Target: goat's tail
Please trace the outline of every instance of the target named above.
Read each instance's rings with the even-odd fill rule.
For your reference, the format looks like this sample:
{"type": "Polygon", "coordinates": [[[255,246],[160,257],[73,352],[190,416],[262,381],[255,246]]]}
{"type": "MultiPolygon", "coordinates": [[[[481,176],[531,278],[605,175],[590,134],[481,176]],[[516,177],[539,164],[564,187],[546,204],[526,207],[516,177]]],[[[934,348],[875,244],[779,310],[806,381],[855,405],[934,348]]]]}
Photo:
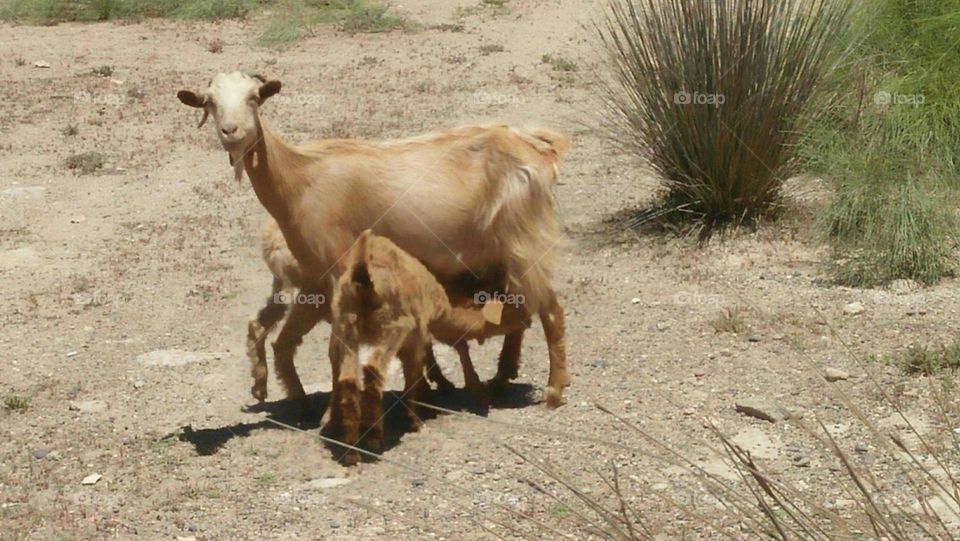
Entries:
{"type": "Polygon", "coordinates": [[[556,251],[562,246],[562,236],[554,204],[553,189],[557,182],[561,160],[571,145],[568,137],[561,133],[543,129],[526,130],[504,126],[494,130],[488,147],[487,166],[488,183],[487,206],[480,215],[480,227],[487,233],[484,237],[493,239],[506,262],[507,291],[502,293],[517,295],[516,300],[523,303],[529,313],[537,313],[541,304],[553,293],[551,284],[556,251]]]}

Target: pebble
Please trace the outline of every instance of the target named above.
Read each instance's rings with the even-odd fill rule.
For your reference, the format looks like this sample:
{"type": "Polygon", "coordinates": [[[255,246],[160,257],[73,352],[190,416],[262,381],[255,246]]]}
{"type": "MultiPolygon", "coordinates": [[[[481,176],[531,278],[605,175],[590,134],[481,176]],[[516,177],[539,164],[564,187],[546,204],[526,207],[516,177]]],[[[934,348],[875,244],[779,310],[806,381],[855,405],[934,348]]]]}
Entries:
{"type": "Polygon", "coordinates": [[[631,303],[635,305],[638,304],[642,303],[642,299],[638,297],[635,297],[631,299],[631,303]]]}
{"type": "Polygon", "coordinates": [[[50,68],[50,63],[46,61],[42,60],[38,60],[33,63],[34,68],[50,68]]]}
{"type": "Polygon", "coordinates": [[[81,482],[82,485],[86,485],[88,486],[97,484],[102,478],[102,474],[94,473],[85,477],[81,482]]]}
{"type": "Polygon", "coordinates": [[[332,529],[338,529],[341,527],[340,526],[339,522],[335,520],[331,520],[329,523],[329,527],[332,529]]]}
{"type": "Polygon", "coordinates": [[[850,374],[842,370],[831,367],[827,367],[824,372],[825,379],[829,382],[833,382],[850,379],[850,374]]]}
{"type": "Polygon", "coordinates": [[[870,449],[869,445],[860,443],[862,444],[856,444],[855,451],[858,453],[867,453],[870,449]]]}
{"type": "Polygon", "coordinates": [[[46,449],[41,449],[43,448],[39,449],[36,449],[32,451],[32,456],[37,459],[42,459],[46,458],[49,454],[49,451],[46,449]]]}
{"type": "Polygon", "coordinates": [[[761,337],[757,336],[750,336],[749,338],[748,336],[748,341],[753,343],[757,343],[761,342],[761,337]]]}
{"type": "Polygon", "coordinates": [[[810,463],[809,457],[803,454],[799,454],[793,458],[793,465],[797,467],[809,467],[810,463]]]}
{"type": "Polygon", "coordinates": [[[70,401],[69,406],[69,410],[84,413],[93,413],[105,411],[107,408],[106,402],[99,400],[92,400],[88,401],[70,401]]]}
{"type": "Polygon", "coordinates": [[[86,217],[82,215],[78,215],[71,218],[70,222],[74,224],[78,224],[82,223],[86,221],[86,217]]]}
{"type": "Polygon", "coordinates": [[[420,487],[424,485],[425,484],[425,480],[421,478],[417,478],[412,480],[411,481],[411,485],[414,487],[420,487]]]}
{"type": "Polygon", "coordinates": [[[858,302],[851,302],[853,303],[846,304],[843,308],[843,313],[847,315],[858,315],[863,313],[865,309],[862,303],[858,302]]]}

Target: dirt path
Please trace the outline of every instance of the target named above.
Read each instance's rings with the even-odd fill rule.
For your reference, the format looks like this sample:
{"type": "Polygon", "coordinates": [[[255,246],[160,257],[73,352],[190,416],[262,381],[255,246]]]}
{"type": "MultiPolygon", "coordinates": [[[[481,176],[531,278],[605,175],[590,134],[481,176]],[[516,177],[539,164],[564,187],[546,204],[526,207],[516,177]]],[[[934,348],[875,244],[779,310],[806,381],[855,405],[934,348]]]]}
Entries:
{"type": "MultiPolygon", "coordinates": [[[[850,450],[869,440],[829,390],[841,388],[879,418],[890,417],[838,335],[859,355],[889,353],[912,343],[938,344],[957,337],[955,281],[920,292],[862,291],[824,286],[817,250],[808,242],[808,224],[799,220],[696,249],[686,242],[630,233],[617,225],[616,213],[651,198],[654,183],[586,126],[599,114],[591,74],[595,61],[587,29],[598,2],[516,0],[503,13],[465,1],[405,1],[401,7],[425,28],[413,33],[345,36],[328,29],[281,52],[254,46],[254,23],[61,25],[54,28],[0,27],[0,77],[9,83],[0,122],[0,339],[8,366],[0,378],[0,395],[29,397],[26,410],[0,412],[0,539],[172,539],[178,536],[202,539],[490,539],[488,528],[506,537],[555,539],[557,535],[518,516],[519,512],[579,538],[590,537],[569,508],[547,494],[570,498],[560,485],[503,446],[546,459],[572,483],[611,503],[601,477],[619,466],[631,501],[672,539],[679,531],[698,538],[699,526],[682,522],[663,494],[706,510],[715,507],[683,472],[648,457],[655,449],[592,405],[601,402],[712,471],[730,474],[703,446],[711,438],[701,419],[707,416],[787,477],[830,503],[844,496],[831,486],[834,464],[791,424],[762,422],[736,413],[734,403],[753,399],[818,415],[850,450]],[[284,92],[263,110],[274,128],[292,142],[329,135],[392,137],[475,121],[503,120],[562,128],[575,137],[557,195],[570,239],[557,281],[567,310],[573,384],[565,407],[552,412],[535,403],[546,380],[546,348],[538,327],[528,334],[518,386],[484,418],[472,414],[436,416],[417,434],[397,434],[385,461],[344,470],[314,435],[276,428],[264,418],[290,419],[282,402],[270,402],[262,413],[241,410],[252,402],[244,346],[245,325],[269,292],[269,277],[256,245],[263,213],[246,181],[238,187],[209,127],[197,131],[195,113],[179,105],[174,93],[237,67],[283,80],[284,92]],[[68,156],[92,150],[107,156],[103,169],[85,176],[63,166],[68,156]],[[852,379],[829,386],[818,379],[810,363],[847,370],[852,379]],[[574,61],[577,72],[557,71],[541,59],[547,53],[574,61]],[[226,43],[220,55],[205,50],[213,37],[226,43]],[[862,315],[843,315],[851,301],[865,305],[862,315]],[[718,320],[722,309],[744,308],[734,319],[718,320]],[[101,65],[114,68],[106,78],[90,73],[101,65]],[[103,476],[94,486],[80,484],[93,473],[103,476]],[[797,448],[809,461],[798,468],[797,448]]],[[[315,330],[297,357],[301,375],[320,404],[329,389],[325,328],[315,330]]],[[[905,382],[903,404],[925,425],[923,381],[905,382]]],[[[493,374],[499,340],[475,348],[480,375],[493,374]]],[[[462,385],[455,354],[443,348],[439,357],[447,375],[462,385]]],[[[874,365],[885,386],[903,379],[895,367],[874,365]]],[[[459,393],[441,402],[460,410],[465,400],[459,393]]],[[[271,401],[283,395],[270,381],[271,401]]]]}

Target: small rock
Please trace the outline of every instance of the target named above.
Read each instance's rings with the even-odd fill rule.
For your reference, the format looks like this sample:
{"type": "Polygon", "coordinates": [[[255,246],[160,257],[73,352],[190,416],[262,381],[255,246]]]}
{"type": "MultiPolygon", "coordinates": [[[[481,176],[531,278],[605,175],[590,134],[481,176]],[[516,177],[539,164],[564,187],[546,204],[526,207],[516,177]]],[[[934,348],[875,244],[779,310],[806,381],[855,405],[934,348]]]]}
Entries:
{"type": "Polygon", "coordinates": [[[695,410],[694,410],[691,408],[686,408],[688,409],[684,409],[682,413],[685,416],[692,416],[695,414],[695,410]]]}
{"type": "Polygon", "coordinates": [[[95,473],[87,476],[81,481],[81,484],[89,486],[97,484],[102,478],[102,474],[95,473]]]}
{"type": "Polygon", "coordinates": [[[843,308],[843,313],[850,316],[862,314],[865,309],[862,303],[858,302],[851,302],[853,303],[846,304],[843,308]]]}
{"type": "Polygon", "coordinates": [[[50,64],[47,62],[42,60],[38,60],[33,63],[33,66],[37,68],[50,68],[50,64]]]}
{"type": "Polygon", "coordinates": [[[635,297],[631,299],[631,303],[635,305],[638,304],[642,303],[642,299],[638,297],[635,297]]]}
{"type": "Polygon", "coordinates": [[[842,370],[831,367],[827,367],[824,371],[824,375],[825,379],[829,382],[833,382],[850,379],[850,375],[846,372],[842,370]]]}
{"type": "Polygon", "coordinates": [[[810,461],[809,457],[803,454],[798,454],[800,455],[795,456],[792,461],[794,466],[799,467],[810,467],[810,461]]]}
{"type": "Polygon", "coordinates": [[[338,529],[341,527],[340,526],[339,522],[335,520],[331,520],[329,523],[329,527],[332,529],[338,529]]]}
{"type": "Polygon", "coordinates": [[[88,401],[71,401],[69,404],[69,410],[84,413],[93,413],[105,411],[107,408],[106,402],[99,400],[92,400],[88,401]]]}
{"type": "Polygon", "coordinates": [[[176,536],[176,540],[179,541],[197,541],[197,538],[193,536],[176,536]]]}
{"type": "Polygon", "coordinates": [[[140,389],[144,387],[145,383],[143,380],[135,380],[133,383],[133,387],[136,389],[140,389]]]}
{"type": "Polygon", "coordinates": [[[761,337],[757,336],[750,336],[749,338],[748,336],[748,341],[753,343],[757,343],[761,342],[761,337]]]}
{"type": "Polygon", "coordinates": [[[737,412],[747,416],[763,420],[774,423],[781,419],[783,416],[772,407],[759,401],[747,400],[735,404],[735,408],[737,412]]]}
{"type": "Polygon", "coordinates": [[[82,223],[86,221],[86,217],[82,215],[78,215],[71,218],[70,221],[71,223],[76,224],[82,223]]]}
{"type": "Polygon", "coordinates": [[[71,358],[79,354],[78,353],[77,351],[71,351],[67,353],[66,352],[66,357],[69,358],[71,358]]]}
{"type": "Polygon", "coordinates": [[[37,459],[42,459],[46,458],[49,454],[49,451],[46,449],[41,449],[43,448],[39,449],[36,449],[32,451],[32,456],[37,459]]]}
{"type": "Polygon", "coordinates": [[[662,321],[658,321],[656,324],[656,330],[662,332],[667,330],[670,329],[670,323],[668,322],[662,321]]]}
{"type": "Polygon", "coordinates": [[[704,377],[706,375],[706,371],[702,369],[699,369],[694,372],[694,376],[698,378],[704,377]]]}
{"type": "Polygon", "coordinates": [[[421,478],[417,478],[412,480],[411,481],[411,485],[414,487],[420,487],[424,485],[425,484],[425,480],[421,478]]]}
{"type": "Polygon", "coordinates": [[[862,444],[857,444],[855,447],[855,451],[858,453],[867,453],[870,449],[869,445],[860,443],[862,444]]]}
{"type": "Polygon", "coordinates": [[[732,356],[732,351],[728,349],[723,349],[719,351],[720,355],[724,357],[728,357],[732,356]]]}
{"type": "Polygon", "coordinates": [[[651,491],[661,492],[666,490],[670,487],[667,483],[661,482],[660,483],[656,483],[650,486],[651,491]]]}

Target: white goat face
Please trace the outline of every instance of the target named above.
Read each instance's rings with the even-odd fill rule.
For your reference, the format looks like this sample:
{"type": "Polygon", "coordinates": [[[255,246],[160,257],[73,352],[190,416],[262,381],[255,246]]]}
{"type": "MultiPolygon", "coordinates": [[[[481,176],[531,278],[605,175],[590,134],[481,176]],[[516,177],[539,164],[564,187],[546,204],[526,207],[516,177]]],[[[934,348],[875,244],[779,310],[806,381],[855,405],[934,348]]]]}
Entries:
{"type": "Polygon", "coordinates": [[[224,149],[231,153],[246,151],[255,144],[259,131],[258,108],[266,99],[280,91],[281,83],[276,80],[267,80],[259,76],[250,76],[240,72],[228,74],[220,73],[212,79],[207,89],[199,93],[188,90],[181,90],[177,95],[181,102],[191,107],[205,109],[200,125],[204,123],[209,115],[213,115],[220,141],[224,149]]]}

